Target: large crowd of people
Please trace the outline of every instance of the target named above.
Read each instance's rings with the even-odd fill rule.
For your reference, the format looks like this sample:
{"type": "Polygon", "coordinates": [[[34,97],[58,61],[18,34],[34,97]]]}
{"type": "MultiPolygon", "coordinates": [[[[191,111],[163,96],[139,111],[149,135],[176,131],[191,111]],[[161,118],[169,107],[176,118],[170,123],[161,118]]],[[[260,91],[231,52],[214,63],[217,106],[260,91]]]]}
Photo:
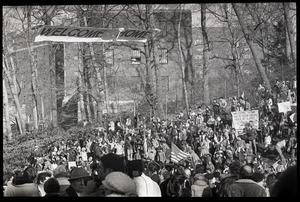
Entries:
{"type": "Polygon", "coordinates": [[[83,197],[96,196],[123,196],[190,197],[260,197],[277,196],[288,192],[293,195],[297,195],[297,183],[291,175],[295,176],[297,163],[297,121],[289,117],[294,112],[279,113],[277,104],[285,101],[296,102],[296,96],[291,96],[291,92],[297,92],[294,87],[278,81],[274,87],[273,92],[269,92],[260,84],[257,90],[260,99],[258,105],[255,109],[259,109],[259,128],[254,127],[253,120],[246,123],[243,131],[237,131],[232,125],[231,112],[252,110],[254,107],[243,96],[226,99],[222,97],[213,100],[210,106],[202,105],[194,109],[190,109],[188,117],[181,113],[173,120],[161,120],[154,117],[149,121],[138,115],[133,118],[127,117],[125,121],[112,121],[106,126],[97,127],[92,131],[79,134],[77,138],[53,143],[49,145],[46,152],[37,145],[32,156],[31,164],[22,170],[14,170],[10,179],[5,182],[4,196],[63,196],[83,197]],[[188,156],[176,162],[172,161],[172,143],[188,156]],[[270,164],[266,159],[270,159],[274,162],[270,164]],[[289,182],[282,178],[291,179],[289,182]],[[290,184],[285,187],[284,183],[290,184]]]}

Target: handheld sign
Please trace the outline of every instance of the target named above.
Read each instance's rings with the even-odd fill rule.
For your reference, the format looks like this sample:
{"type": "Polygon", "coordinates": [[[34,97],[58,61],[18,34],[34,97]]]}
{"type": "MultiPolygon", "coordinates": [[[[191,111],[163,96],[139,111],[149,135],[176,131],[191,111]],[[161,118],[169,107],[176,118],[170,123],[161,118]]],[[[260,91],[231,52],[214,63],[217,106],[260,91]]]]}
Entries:
{"type": "Polygon", "coordinates": [[[231,112],[232,116],[232,127],[236,129],[236,131],[242,131],[245,126],[245,124],[249,122],[249,121],[253,121],[254,123],[254,128],[258,129],[259,125],[259,115],[258,110],[249,110],[247,111],[239,111],[231,112]]]}
{"type": "Polygon", "coordinates": [[[107,42],[128,41],[132,41],[141,42],[145,43],[152,35],[153,32],[160,31],[158,30],[142,30],[128,29],[120,28],[108,29],[102,28],[80,27],[76,27],[54,26],[43,26],[39,31],[37,36],[35,38],[35,42],[47,41],[64,42],[107,42]]]}

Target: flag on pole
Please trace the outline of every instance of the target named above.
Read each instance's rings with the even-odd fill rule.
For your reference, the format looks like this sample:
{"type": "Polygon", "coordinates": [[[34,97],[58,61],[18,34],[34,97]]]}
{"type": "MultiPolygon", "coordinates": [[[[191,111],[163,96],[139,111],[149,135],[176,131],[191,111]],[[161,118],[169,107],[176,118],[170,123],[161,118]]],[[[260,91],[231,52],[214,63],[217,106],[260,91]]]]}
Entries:
{"type": "Polygon", "coordinates": [[[181,160],[186,158],[190,156],[189,153],[184,152],[181,150],[172,142],[171,147],[171,161],[175,163],[177,163],[181,160]]]}

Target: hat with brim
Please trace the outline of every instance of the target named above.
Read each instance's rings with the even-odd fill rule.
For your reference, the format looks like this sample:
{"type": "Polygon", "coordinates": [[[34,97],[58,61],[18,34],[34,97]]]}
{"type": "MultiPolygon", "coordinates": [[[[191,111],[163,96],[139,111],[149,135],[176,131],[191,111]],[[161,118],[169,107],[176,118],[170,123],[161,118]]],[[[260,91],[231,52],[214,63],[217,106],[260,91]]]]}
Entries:
{"type": "Polygon", "coordinates": [[[91,177],[87,171],[83,168],[79,168],[75,167],[71,172],[69,180],[70,181],[83,178],[91,178],[91,177]]]}

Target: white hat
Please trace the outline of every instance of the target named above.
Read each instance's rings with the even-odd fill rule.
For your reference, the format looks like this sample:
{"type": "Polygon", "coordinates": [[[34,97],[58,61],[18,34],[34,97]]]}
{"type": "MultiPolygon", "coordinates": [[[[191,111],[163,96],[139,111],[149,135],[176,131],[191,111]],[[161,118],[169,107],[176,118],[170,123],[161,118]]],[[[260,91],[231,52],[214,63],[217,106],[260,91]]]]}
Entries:
{"type": "Polygon", "coordinates": [[[127,175],[121,172],[117,172],[117,171],[109,174],[104,178],[106,179],[102,181],[102,184],[108,189],[114,191],[123,193],[127,195],[136,193],[136,186],[134,181],[127,175]]]}

